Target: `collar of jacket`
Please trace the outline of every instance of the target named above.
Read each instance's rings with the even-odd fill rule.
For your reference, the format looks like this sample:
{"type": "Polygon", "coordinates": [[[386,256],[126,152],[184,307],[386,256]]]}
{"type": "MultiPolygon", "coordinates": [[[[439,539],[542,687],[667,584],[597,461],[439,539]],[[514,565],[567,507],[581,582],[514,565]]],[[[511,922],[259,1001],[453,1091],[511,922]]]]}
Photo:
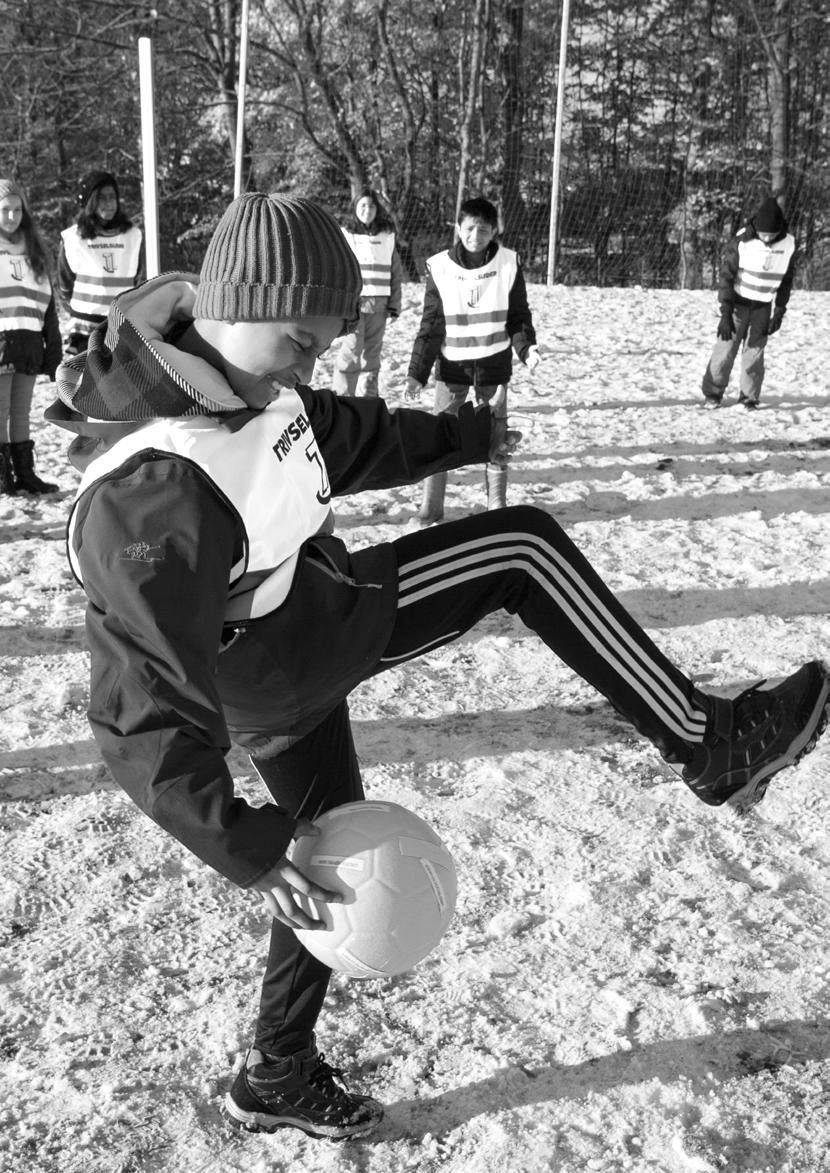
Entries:
{"type": "Polygon", "coordinates": [[[72,414],[85,419],[111,422],[143,422],[157,418],[231,413],[246,409],[245,402],[235,395],[223,375],[204,360],[179,349],[173,340],[192,319],[198,277],[186,274],[165,274],[119,296],[112,304],[107,320],[92,331],[87,350],[61,364],[56,379],[59,399],[72,414]]]}
{"type": "Polygon", "coordinates": [[[483,261],[477,264],[471,264],[469,260],[471,254],[465,249],[460,240],[452,245],[449,251],[449,255],[452,260],[462,268],[478,268],[489,263],[496,254],[499,248],[499,242],[495,240],[490,242],[486,248],[483,261]]]}

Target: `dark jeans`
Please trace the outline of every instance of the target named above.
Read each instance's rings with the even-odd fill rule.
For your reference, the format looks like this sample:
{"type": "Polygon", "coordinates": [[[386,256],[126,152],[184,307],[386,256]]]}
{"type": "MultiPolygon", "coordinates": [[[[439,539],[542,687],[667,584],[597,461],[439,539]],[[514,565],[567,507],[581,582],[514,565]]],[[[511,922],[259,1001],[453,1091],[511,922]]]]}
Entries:
{"type": "Polygon", "coordinates": [[[714,346],[702,382],[703,395],[709,399],[720,401],[725,393],[737,356],[741,353],[739,391],[743,399],[755,402],[759,400],[765,372],[765,349],[767,341],[767,332],[772,308],[769,303],[751,305],[737,304],[733,313],[734,334],[731,340],[717,340],[714,346]]]}
{"type": "MultiPolygon", "coordinates": [[[[395,542],[399,575],[398,616],[384,655],[375,672],[383,671],[456,639],[488,614],[503,609],[516,614],[573,670],[590,683],[672,762],[685,760],[690,745],[703,740],[707,714],[691,681],[664,656],[606,586],[554,519],[539,509],[521,506],[486,513],[408,534],[395,542]]],[[[279,805],[294,815],[312,818],[328,808],[364,796],[344,700],[318,728],[275,757],[251,759],[279,805]]],[[[290,1053],[307,1045],[324,1000],[330,971],[309,955],[290,929],[274,920],[255,1043],[262,1051],[290,1053]]]]}

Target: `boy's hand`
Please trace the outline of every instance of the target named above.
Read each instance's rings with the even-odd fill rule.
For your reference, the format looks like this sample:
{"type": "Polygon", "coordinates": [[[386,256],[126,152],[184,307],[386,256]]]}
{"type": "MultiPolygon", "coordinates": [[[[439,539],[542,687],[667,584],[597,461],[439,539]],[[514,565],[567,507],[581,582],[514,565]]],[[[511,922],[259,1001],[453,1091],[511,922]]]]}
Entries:
{"type": "Polygon", "coordinates": [[[785,312],[784,308],[778,307],[774,309],[772,314],[766,331],[767,335],[771,335],[777,332],[781,327],[785,312]]]}
{"type": "Polygon", "coordinates": [[[529,372],[533,372],[542,360],[542,358],[536,345],[532,345],[528,350],[524,360],[524,363],[529,372]]]}
{"type": "Polygon", "coordinates": [[[505,464],[518,445],[522,437],[522,433],[516,430],[508,429],[507,412],[506,407],[507,385],[500,385],[489,403],[492,417],[490,443],[488,454],[488,461],[493,464],[505,464]]]}
{"type": "Polygon", "coordinates": [[[423,385],[418,382],[413,376],[408,376],[404,392],[404,399],[408,401],[420,401],[423,389],[423,385]]]}
{"type": "MultiPolygon", "coordinates": [[[[294,866],[284,855],[275,866],[252,886],[263,893],[263,900],[270,914],[281,923],[293,929],[315,929],[323,926],[324,922],[314,919],[303,911],[296,902],[296,893],[302,894],[322,903],[343,903],[341,894],[323,888],[314,883],[294,866]]],[[[319,828],[308,820],[302,819],[297,822],[294,838],[304,835],[319,836],[319,828]]]]}
{"type": "Polygon", "coordinates": [[[734,334],[734,326],[732,314],[730,310],[726,309],[721,311],[721,316],[717,332],[718,338],[722,341],[727,341],[731,340],[734,334]]]}

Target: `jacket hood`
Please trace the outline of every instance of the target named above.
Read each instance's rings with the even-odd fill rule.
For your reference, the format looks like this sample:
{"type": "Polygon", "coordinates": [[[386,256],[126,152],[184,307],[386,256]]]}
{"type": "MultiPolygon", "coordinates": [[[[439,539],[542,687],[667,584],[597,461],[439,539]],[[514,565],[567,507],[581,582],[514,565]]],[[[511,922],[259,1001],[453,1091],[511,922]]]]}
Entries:
{"type": "MultiPolygon", "coordinates": [[[[117,298],[111,306],[107,320],[92,331],[87,351],[65,361],[58,369],[56,379],[59,401],[70,412],[52,412],[49,417],[66,426],[97,421],[110,424],[136,424],[159,418],[230,413],[248,409],[245,403],[233,392],[223,375],[206,361],[177,348],[173,340],[190,323],[199,279],[193,275],[168,274],[151,280],[117,298]]],[[[74,427],[89,432],[96,429],[74,427]]]]}

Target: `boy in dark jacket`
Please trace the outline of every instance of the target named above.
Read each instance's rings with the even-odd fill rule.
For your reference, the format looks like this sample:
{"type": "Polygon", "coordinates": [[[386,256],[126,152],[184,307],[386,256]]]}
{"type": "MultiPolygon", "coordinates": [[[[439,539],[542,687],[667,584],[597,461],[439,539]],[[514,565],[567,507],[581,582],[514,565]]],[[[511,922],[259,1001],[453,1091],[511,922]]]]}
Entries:
{"type": "Polygon", "coordinates": [[[705,407],[720,407],[737,354],[743,349],[738,402],[749,410],[757,410],[765,371],[765,349],[768,337],[781,327],[790,295],[795,267],[795,240],[787,230],[787,222],[777,201],[771,197],[762,202],[754,215],[727,245],[722,262],[718,295],[721,315],[715,342],[702,383],[705,407]]]}
{"type": "MultiPolygon", "coordinates": [[[[531,372],[540,360],[522,269],[516,253],[497,242],[498,212],[491,202],[482,198],[471,198],[461,203],[457,225],[458,240],[450,249],[434,255],[427,262],[427,277],[421,323],[413,346],[407,383],[407,398],[418,399],[437,359],[434,411],[456,414],[473,388],[477,403],[488,403],[506,416],[506,393],[512,374],[512,349],[531,372]]],[[[443,519],[447,473],[440,473],[426,479],[419,519],[424,526],[443,519]]],[[[507,465],[504,461],[488,462],[485,473],[488,508],[500,508],[506,505],[507,465]]]]}
{"type": "Polygon", "coordinates": [[[352,553],[333,533],[333,497],[412,482],[426,474],[508,456],[512,442],[503,419],[465,403],[454,416],[402,409],[391,415],[382,400],[345,398],[306,386],[318,355],[355,321],[361,288],[358,264],[333,218],[307,200],[247,193],[230,204],[209,245],[199,279],[168,273],[118,297],[84,353],[63,364],[53,418],[78,434],[70,452],[83,474],[69,523],[69,559],[88,596],[87,634],[91,657],[90,724],[115,779],[151,818],[234,884],[261,892],[274,920],[253,1045],[225,1100],[231,1120],[252,1132],[294,1126],[316,1136],[340,1138],[368,1133],[382,1117],[380,1103],[349,1091],[317,1050],[314,1031],[331,972],[303,948],[293,930],[318,926],[299,906],[299,894],[335,899],[295,869],[285,854],[295,837],[318,833],[313,821],[323,810],[364,796],[346,703],[357,683],[453,639],[499,608],[515,613],[649,738],[704,803],[747,806],[759,800],[772,776],[810,750],[825,722],[830,680],[821,662],[807,664],[776,688],[751,689],[732,701],[704,694],[655,647],[549,515],[528,506],[486,513],[352,553]],[[236,794],[225,758],[232,739],[245,748],[275,802],[254,808],[236,794]]]}

